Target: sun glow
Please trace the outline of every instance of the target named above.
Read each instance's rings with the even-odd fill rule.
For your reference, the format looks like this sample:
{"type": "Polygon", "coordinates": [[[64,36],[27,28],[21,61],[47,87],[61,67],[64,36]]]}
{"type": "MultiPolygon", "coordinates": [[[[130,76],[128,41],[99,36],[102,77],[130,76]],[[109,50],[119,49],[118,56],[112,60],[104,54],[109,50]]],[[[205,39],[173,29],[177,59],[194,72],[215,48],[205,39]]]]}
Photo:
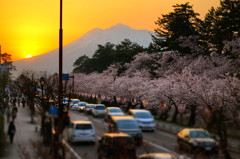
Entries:
{"type": "Polygon", "coordinates": [[[27,55],[26,58],[31,58],[33,56],[31,55],[27,55]]]}

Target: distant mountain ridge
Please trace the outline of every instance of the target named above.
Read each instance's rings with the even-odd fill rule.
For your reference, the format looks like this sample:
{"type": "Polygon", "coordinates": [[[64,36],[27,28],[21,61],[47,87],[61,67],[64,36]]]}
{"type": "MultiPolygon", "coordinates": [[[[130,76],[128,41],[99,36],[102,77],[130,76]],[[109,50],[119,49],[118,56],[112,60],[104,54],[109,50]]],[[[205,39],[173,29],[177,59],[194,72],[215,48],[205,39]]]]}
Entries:
{"type": "MultiPolygon", "coordinates": [[[[63,47],[63,73],[70,73],[73,68],[73,64],[77,58],[85,54],[90,57],[93,55],[98,48],[97,45],[101,44],[102,45],[106,44],[108,41],[114,44],[118,44],[125,39],[129,39],[129,40],[138,44],[144,47],[148,47],[148,46],[152,40],[151,35],[153,32],[146,30],[137,30],[133,29],[126,25],[120,24],[116,25],[104,30],[97,28],[90,31],[75,41],[63,47]]],[[[13,64],[18,70],[13,72],[13,75],[16,76],[23,70],[44,71],[49,73],[53,73],[58,72],[58,54],[60,50],[56,49],[52,51],[38,56],[33,57],[30,59],[26,59],[14,61],[13,64]]]]}

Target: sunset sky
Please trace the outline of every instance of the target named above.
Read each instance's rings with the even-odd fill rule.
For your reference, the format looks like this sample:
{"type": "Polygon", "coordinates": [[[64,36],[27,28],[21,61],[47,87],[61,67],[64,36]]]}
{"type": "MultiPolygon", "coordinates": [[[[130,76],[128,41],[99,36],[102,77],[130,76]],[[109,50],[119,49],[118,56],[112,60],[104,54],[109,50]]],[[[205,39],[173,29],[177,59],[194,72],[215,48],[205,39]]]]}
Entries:
{"type": "MultiPolygon", "coordinates": [[[[219,5],[220,0],[63,0],[63,38],[64,45],[69,43],[77,39],[87,32],[95,28],[105,29],[117,24],[120,23],[127,25],[135,29],[145,29],[153,31],[156,26],[154,23],[161,14],[166,14],[169,12],[174,11],[172,5],[190,2],[196,12],[200,13],[200,18],[203,19],[208,10],[213,6],[214,7],[219,5]]],[[[0,7],[0,44],[2,47],[2,53],[6,52],[12,55],[12,59],[15,60],[26,58],[26,56],[34,56],[49,52],[54,49],[58,48],[59,15],[59,0],[2,0],[0,7]]]]}

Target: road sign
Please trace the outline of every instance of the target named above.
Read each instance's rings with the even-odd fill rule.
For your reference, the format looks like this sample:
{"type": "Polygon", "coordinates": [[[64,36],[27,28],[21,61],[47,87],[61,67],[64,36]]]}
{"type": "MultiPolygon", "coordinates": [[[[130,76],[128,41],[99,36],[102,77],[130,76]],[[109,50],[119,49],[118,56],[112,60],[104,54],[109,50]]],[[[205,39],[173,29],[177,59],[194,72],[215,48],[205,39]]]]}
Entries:
{"type": "Polygon", "coordinates": [[[161,101],[160,104],[160,108],[161,110],[165,110],[167,106],[166,107],[166,102],[165,101],[161,101]]]}
{"type": "Polygon", "coordinates": [[[69,80],[69,74],[62,74],[62,80],[69,80]]]}
{"type": "Polygon", "coordinates": [[[147,102],[148,101],[144,99],[142,102],[144,106],[148,104],[147,102]]]}
{"type": "Polygon", "coordinates": [[[187,104],[179,104],[178,106],[178,110],[181,114],[182,113],[185,111],[186,105],[187,104]]]}
{"type": "Polygon", "coordinates": [[[58,108],[55,106],[51,106],[49,110],[49,113],[53,115],[57,115],[58,111],[58,108]]]}

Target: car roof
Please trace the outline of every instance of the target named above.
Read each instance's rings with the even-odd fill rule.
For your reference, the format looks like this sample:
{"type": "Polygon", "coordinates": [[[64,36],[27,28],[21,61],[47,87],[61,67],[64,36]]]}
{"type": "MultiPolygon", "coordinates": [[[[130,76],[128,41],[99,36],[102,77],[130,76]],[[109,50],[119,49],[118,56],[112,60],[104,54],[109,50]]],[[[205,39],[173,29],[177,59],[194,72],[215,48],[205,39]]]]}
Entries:
{"type": "Polygon", "coordinates": [[[184,128],[183,130],[191,132],[189,131],[208,131],[203,129],[203,128],[184,128]]]}
{"type": "Polygon", "coordinates": [[[92,124],[92,122],[88,120],[74,120],[76,121],[72,121],[72,123],[77,124],[92,124]]]}
{"type": "Polygon", "coordinates": [[[151,153],[147,154],[143,154],[138,157],[150,157],[154,159],[171,159],[175,157],[180,157],[177,159],[184,159],[186,158],[182,155],[177,154],[173,153],[151,153]]]}
{"type": "Polygon", "coordinates": [[[131,136],[127,134],[123,133],[119,132],[121,133],[104,133],[103,136],[116,137],[130,137],[131,139],[131,136]]]}
{"type": "Polygon", "coordinates": [[[127,115],[124,116],[112,116],[110,117],[114,120],[122,120],[127,119],[134,120],[136,119],[131,116],[127,115]]]}
{"type": "Polygon", "coordinates": [[[128,111],[135,112],[150,112],[148,110],[140,109],[131,109],[128,111]]]}
{"type": "Polygon", "coordinates": [[[114,109],[116,108],[121,109],[118,107],[107,107],[107,109],[114,109]]]}

